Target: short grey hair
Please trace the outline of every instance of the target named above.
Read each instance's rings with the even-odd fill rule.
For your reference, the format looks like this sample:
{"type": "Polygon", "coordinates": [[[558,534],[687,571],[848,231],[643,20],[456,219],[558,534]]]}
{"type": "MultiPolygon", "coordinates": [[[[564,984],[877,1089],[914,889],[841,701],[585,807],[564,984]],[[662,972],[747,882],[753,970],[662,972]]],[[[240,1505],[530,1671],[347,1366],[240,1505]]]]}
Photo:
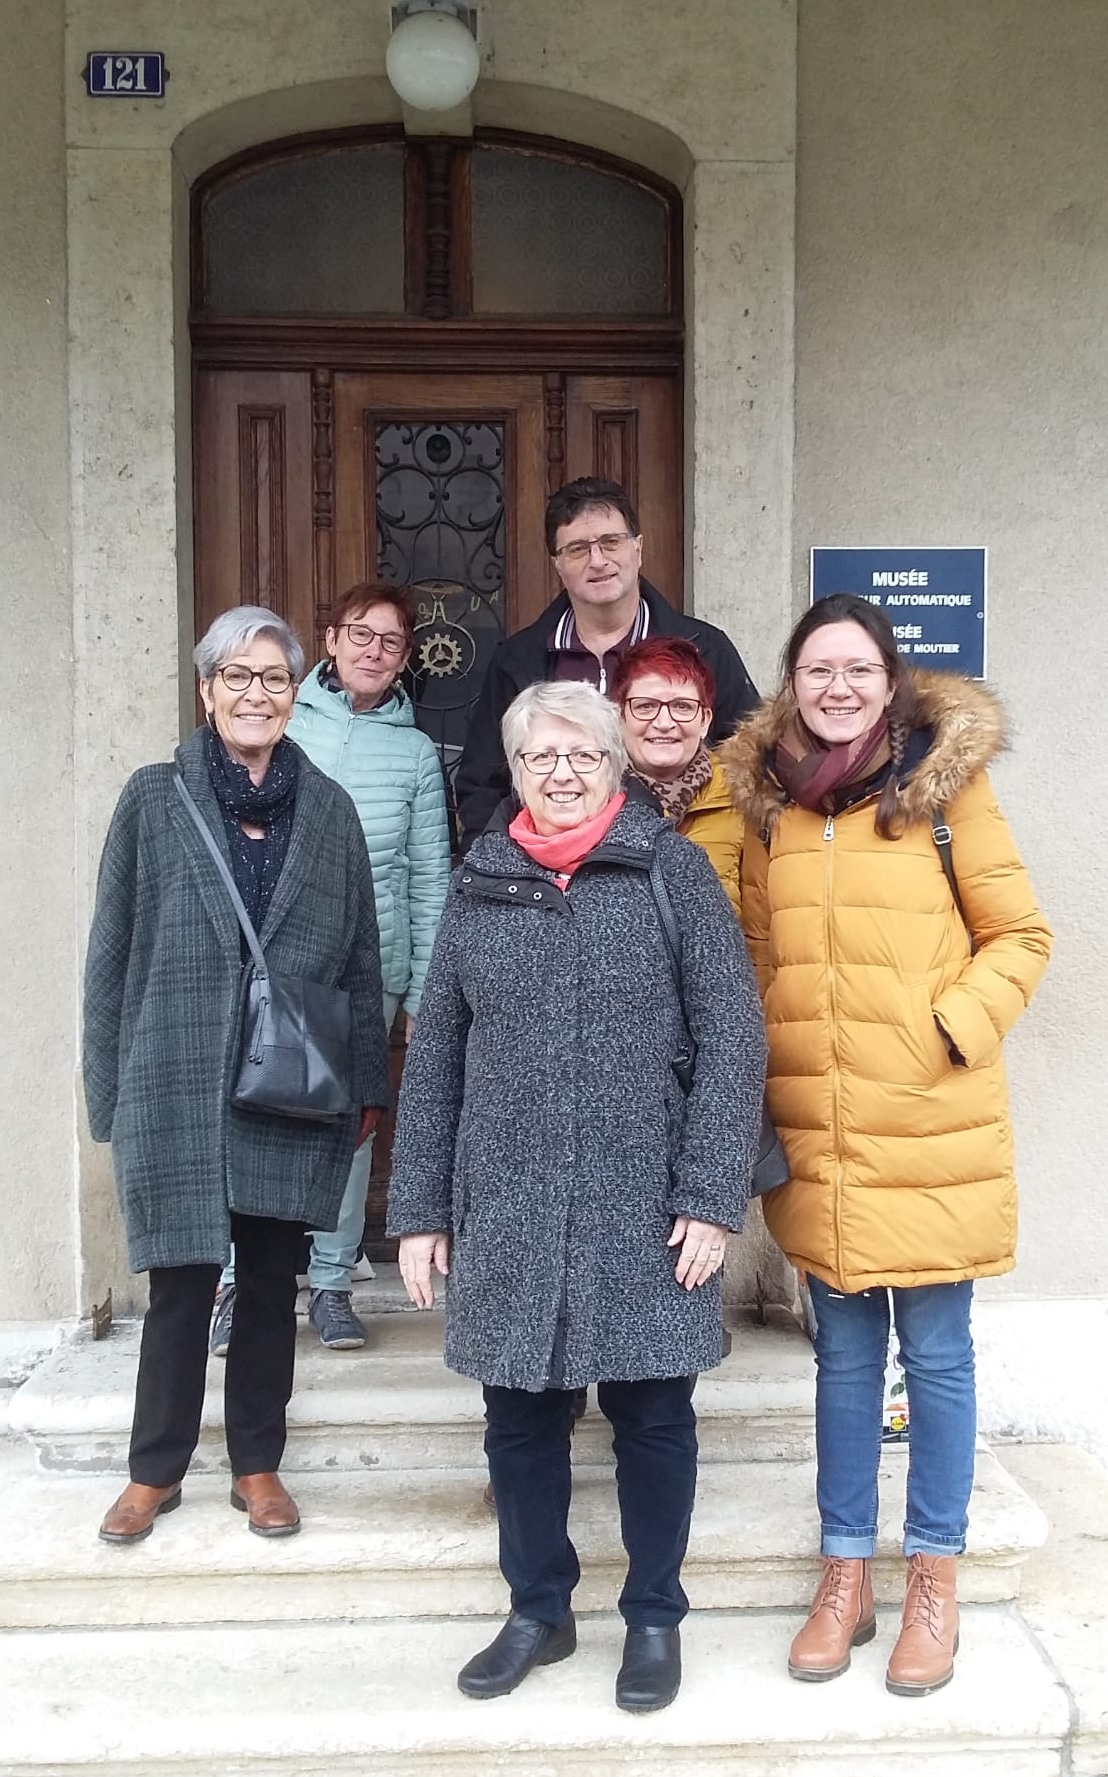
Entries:
{"type": "Polygon", "coordinates": [[[198,678],[209,682],[222,665],[234,654],[248,647],[259,635],[272,635],[281,647],[294,681],[299,682],[303,676],[305,664],[304,651],[294,631],[284,619],[264,607],[245,605],[227,610],[216,617],[195,648],[193,656],[198,678]]]}
{"type": "Polygon", "coordinates": [[[520,755],[525,750],[536,718],[543,716],[564,720],[582,729],[596,749],[605,753],[610,796],[618,791],[628,761],[618,712],[615,706],[591,684],[577,681],[549,681],[531,685],[518,694],[504,714],[501,725],[502,741],[516,795],[521,795],[521,774],[520,755]]]}

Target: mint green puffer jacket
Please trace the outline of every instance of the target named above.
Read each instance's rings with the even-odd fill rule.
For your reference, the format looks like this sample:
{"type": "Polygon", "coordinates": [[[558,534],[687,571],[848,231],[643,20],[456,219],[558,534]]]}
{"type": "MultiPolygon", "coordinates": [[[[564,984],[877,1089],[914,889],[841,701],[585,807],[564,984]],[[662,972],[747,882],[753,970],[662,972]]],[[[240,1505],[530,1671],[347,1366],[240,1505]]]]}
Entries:
{"type": "Polygon", "coordinates": [[[383,990],[400,998],[408,1014],[417,1014],[423,984],[449,881],[450,859],[443,775],[434,745],[416,726],[411,700],[396,688],[379,708],[356,714],[345,691],[331,691],[323,681],[329,665],[323,661],[310,672],[301,687],[286,732],[317,766],[346,789],[357,807],[370,857],[380,939],[383,990]]]}

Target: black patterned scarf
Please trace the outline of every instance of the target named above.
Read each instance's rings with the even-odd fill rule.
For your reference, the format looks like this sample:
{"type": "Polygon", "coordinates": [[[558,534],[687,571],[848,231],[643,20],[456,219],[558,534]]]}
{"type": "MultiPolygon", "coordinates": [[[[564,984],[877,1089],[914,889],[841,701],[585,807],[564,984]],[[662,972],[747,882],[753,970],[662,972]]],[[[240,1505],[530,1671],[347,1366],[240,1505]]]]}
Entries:
{"type": "Polygon", "coordinates": [[[296,748],[283,738],[276,744],[263,782],[255,786],[246,767],[231,758],[220,737],[210,727],[205,734],[206,761],[214,793],[223,816],[235,881],[256,932],[260,932],[286,856],[292,826],[299,762],[296,748]],[[265,829],[265,844],[259,861],[256,848],[241,829],[243,822],[265,829]]]}

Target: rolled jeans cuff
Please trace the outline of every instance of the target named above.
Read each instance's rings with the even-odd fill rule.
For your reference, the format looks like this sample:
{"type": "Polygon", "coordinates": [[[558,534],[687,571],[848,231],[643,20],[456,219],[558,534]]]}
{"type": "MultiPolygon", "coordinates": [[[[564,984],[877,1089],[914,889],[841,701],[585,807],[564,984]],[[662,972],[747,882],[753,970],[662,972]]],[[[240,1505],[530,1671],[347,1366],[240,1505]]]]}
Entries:
{"type": "Polygon", "coordinates": [[[966,1545],[965,1535],[956,1535],[946,1536],[932,1532],[921,1531],[906,1523],[904,1534],[903,1550],[905,1557],[920,1554],[935,1556],[957,1556],[964,1553],[966,1545]]]}
{"type": "Polygon", "coordinates": [[[833,1530],[824,1529],[821,1533],[820,1551],[823,1556],[844,1559],[871,1559],[875,1553],[876,1532],[867,1530],[853,1531],[837,1528],[833,1530]]]}

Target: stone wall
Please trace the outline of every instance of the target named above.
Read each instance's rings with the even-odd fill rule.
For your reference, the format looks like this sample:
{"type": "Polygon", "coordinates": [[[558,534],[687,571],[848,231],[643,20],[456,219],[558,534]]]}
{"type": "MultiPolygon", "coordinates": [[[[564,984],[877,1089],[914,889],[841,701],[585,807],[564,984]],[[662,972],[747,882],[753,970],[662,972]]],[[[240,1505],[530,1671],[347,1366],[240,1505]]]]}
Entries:
{"type": "Polygon", "coordinates": [[[1105,303],[1108,286],[1108,115],[1102,84],[1108,57],[1108,11],[1093,0],[931,0],[926,8],[890,0],[806,1],[800,9],[796,344],[797,377],[794,572],[798,610],[804,597],[811,544],[989,545],[989,672],[1011,718],[1012,751],[994,774],[999,793],[1058,939],[1052,966],[1027,1018],[1007,1045],[1022,1190],[1020,1269],[997,1290],[1037,1296],[1105,1293],[1108,1209],[1099,1170],[1108,1140],[1108,1103],[1103,1086],[1108,964],[1104,919],[1108,832],[1089,790],[1083,731],[1097,719],[1108,633],[1103,595],[1108,526],[1102,451],[1108,398],[1105,303]]]}
{"type": "Polygon", "coordinates": [[[0,964],[4,985],[0,1034],[0,1277],[0,1318],[46,1321],[75,1311],[75,1094],[76,946],[73,895],[74,805],[73,770],[74,669],[69,542],[70,489],[66,362],[66,207],[61,0],[39,0],[34,7],[5,3],[0,86],[0,573],[0,631],[4,684],[0,705],[0,802],[5,830],[0,851],[0,964]]]}

